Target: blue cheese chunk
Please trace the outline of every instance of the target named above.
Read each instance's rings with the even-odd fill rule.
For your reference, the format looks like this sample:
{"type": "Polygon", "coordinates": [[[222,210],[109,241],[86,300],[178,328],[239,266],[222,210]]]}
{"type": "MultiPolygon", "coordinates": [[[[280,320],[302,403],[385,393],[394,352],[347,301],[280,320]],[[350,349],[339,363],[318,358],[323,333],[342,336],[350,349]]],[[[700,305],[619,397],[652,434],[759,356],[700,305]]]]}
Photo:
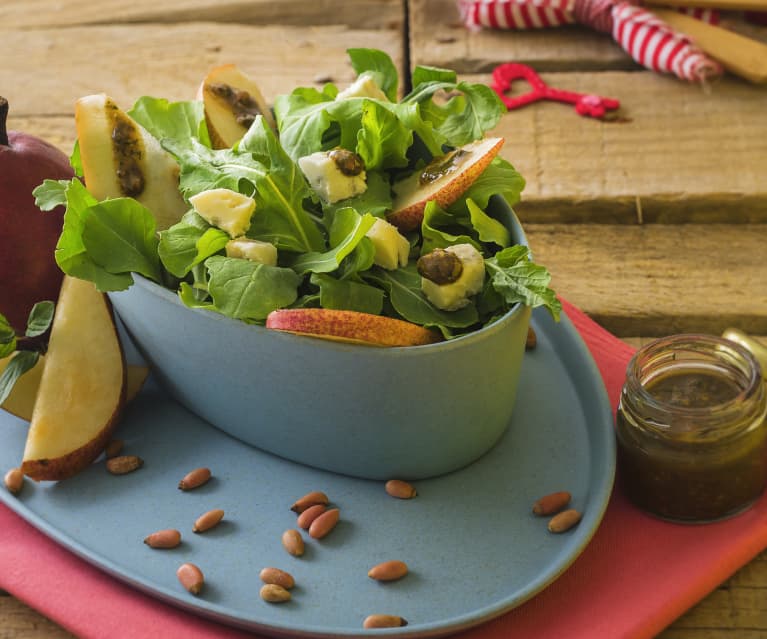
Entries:
{"type": "Polygon", "coordinates": [[[378,218],[366,234],[373,244],[375,252],[374,259],[375,264],[387,270],[393,270],[407,265],[410,251],[410,244],[406,238],[400,234],[396,227],[383,219],[378,218]]]}
{"type": "Polygon", "coordinates": [[[363,72],[351,85],[337,94],[335,100],[342,100],[352,98],[371,98],[389,102],[386,95],[380,88],[371,74],[367,72],[363,72]]]}
{"type": "Polygon", "coordinates": [[[327,203],[332,203],[362,194],[367,189],[366,174],[363,168],[357,175],[348,175],[343,172],[331,155],[332,152],[318,152],[299,158],[298,164],[313,190],[327,203]]]}
{"type": "Polygon", "coordinates": [[[225,188],[217,188],[201,192],[189,198],[194,210],[210,224],[219,228],[228,233],[231,238],[236,238],[244,235],[249,228],[251,219],[256,207],[255,199],[225,188]]]}
{"type": "Polygon", "coordinates": [[[225,246],[225,250],[227,257],[231,257],[249,260],[267,265],[276,266],[278,255],[277,248],[271,243],[253,239],[241,237],[236,239],[229,240],[225,246]]]}
{"type": "Polygon", "coordinates": [[[475,295],[481,291],[484,285],[485,271],[484,259],[473,245],[465,243],[447,247],[445,250],[454,254],[461,260],[462,272],[456,281],[445,284],[438,284],[426,278],[421,277],[421,290],[430,302],[436,307],[442,310],[453,311],[468,305],[471,296],[475,295]]]}

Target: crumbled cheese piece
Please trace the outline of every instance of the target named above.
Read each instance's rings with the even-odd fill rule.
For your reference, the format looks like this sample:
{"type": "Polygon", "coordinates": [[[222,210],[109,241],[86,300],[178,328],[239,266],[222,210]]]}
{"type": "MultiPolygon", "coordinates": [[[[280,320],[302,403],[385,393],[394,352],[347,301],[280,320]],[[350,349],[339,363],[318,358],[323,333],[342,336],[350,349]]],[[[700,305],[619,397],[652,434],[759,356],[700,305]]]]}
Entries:
{"type": "Polygon", "coordinates": [[[225,247],[226,255],[229,257],[245,259],[276,267],[278,254],[276,247],[271,243],[253,239],[245,238],[239,238],[228,241],[225,247]]]}
{"type": "Polygon", "coordinates": [[[407,266],[407,261],[410,254],[410,242],[398,231],[396,226],[378,217],[365,235],[370,238],[375,249],[375,256],[372,261],[382,268],[392,271],[402,266],[407,266]]]}
{"type": "Polygon", "coordinates": [[[348,175],[344,174],[334,160],[330,157],[329,152],[317,152],[298,159],[299,166],[312,187],[325,202],[332,203],[362,194],[367,188],[366,173],[363,169],[358,175],[348,175]]]}
{"type": "Polygon", "coordinates": [[[350,86],[338,93],[335,99],[340,100],[351,98],[371,98],[385,101],[389,101],[386,95],[380,88],[371,74],[364,71],[350,86]]]}
{"type": "Polygon", "coordinates": [[[212,225],[217,227],[228,233],[230,237],[236,238],[245,234],[250,225],[250,221],[256,206],[254,199],[229,189],[219,188],[201,192],[188,199],[197,213],[212,225]]]}
{"type": "Polygon", "coordinates": [[[455,254],[461,261],[463,269],[461,275],[456,281],[446,284],[437,284],[426,278],[421,277],[421,290],[430,302],[439,309],[450,311],[457,310],[467,305],[470,297],[480,292],[484,286],[485,270],[484,259],[473,245],[466,243],[448,247],[444,250],[455,254]]]}

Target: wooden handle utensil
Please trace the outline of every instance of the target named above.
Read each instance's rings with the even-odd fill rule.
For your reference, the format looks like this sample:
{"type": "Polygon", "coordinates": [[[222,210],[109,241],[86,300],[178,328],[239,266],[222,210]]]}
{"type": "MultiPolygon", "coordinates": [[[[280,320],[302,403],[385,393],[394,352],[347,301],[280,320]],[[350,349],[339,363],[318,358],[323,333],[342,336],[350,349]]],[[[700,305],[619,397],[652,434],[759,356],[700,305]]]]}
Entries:
{"type": "MultiPolygon", "coordinates": [[[[659,18],[675,29],[689,37],[697,46],[712,58],[720,62],[725,69],[755,83],[767,83],[767,45],[722,28],[710,25],[704,22],[670,9],[653,8],[652,12],[659,18]]],[[[716,0],[717,4],[721,5],[723,0],[716,0]]]]}

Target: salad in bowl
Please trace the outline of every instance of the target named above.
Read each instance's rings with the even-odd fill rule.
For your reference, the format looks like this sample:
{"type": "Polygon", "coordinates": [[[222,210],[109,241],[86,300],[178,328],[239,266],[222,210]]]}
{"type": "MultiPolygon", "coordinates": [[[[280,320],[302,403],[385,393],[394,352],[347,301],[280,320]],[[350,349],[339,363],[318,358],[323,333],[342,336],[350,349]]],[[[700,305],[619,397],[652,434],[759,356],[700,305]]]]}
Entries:
{"type": "Polygon", "coordinates": [[[76,106],[77,143],[71,159],[78,178],[45,182],[34,191],[41,209],[67,206],[55,259],[65,274],[90,281],[109,296],[121,320],[167,391],[187,407],[238,438],[294,460],[335,471],[368,477],[423,477],[454,470],[486,452],[509,426],[531,310],[542,305],[557,319],[561,309],[545,268],[533,262],[514,211],[525,181],[499,153],[504,139],[487,137],[505,110],[490,88],[458,80],[454,71],[416,66],[406,90],[389,55],[369,48],[348,50],[357,78],[350,86],[299,87],[267,106],[255,83],[232,65],[216,68],[203,81],[196,100],[177,102],[144,96],[125,112],[105,94],[83,97],[76,106]]]}

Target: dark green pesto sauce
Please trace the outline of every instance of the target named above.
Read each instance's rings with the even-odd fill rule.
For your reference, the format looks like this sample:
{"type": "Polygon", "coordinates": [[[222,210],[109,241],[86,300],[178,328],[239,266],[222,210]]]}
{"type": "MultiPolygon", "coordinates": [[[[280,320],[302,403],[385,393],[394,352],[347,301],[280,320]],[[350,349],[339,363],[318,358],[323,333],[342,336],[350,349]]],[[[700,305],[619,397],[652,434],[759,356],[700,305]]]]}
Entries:
{"type": "Polygon", "coordinates": [[[469,152],[462,149],[457,149],[445,155],[434,158],[422,171],[420,175],[419,181],[422,186],[433,182],[453,172],[470,156],[469,152]]]}
{"type": "Polygon", "coordinates": [[[112,129],[113,152],[117,169],[116,171],[121,193],[128,197],[137,197],[145,190],[145,177],[141,167],[141,163],[145,155],[143,141],[135,123],[123,113],[119,109],[113,102],[106,102],[107,114],[111,121],[112,129]]]}
{"type": "Polygon", "coordinates": [[[365,170],[364,160],[358,154],[343,148],[332,149],[327,155],[333,161],[343,175],[351,177],[359,175],[365,170]]]}
{"type": "Polygon", "coordinates": [[[257,103],[248,91],[234,87],[225,83],[210,83],[205,85],[204,90],[208,91],[226,103],[231,109],[237,123],[247,129],[252,125],[256,117],[262,113],[257,103]]]}

